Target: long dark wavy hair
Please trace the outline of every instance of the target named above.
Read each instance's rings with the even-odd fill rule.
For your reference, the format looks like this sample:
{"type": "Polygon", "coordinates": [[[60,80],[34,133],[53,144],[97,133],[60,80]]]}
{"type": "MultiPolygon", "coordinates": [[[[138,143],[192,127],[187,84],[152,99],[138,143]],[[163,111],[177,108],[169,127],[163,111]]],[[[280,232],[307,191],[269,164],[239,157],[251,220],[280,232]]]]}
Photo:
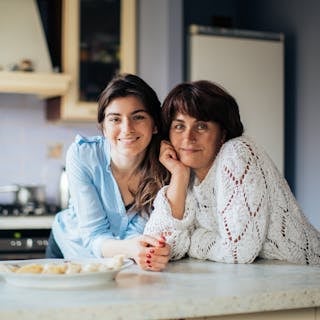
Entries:
{"type": "Polygon", "coordinates": [[[162,164],[158,161],[160,147],[160,143],[163,137],[163,127],[161,119],[161,105],[156,93],[146,82],[136,75],[130,74],[121,74],[114,77],[100,95],[98,103],[98,113],[97,118],[100,130],[103,132],[103,122],[105,118],[105,111],[111,102],[115,99],[120,97],[135,96],[140,100],[149,114],[152,118],[157,129],[157,133],[153,134],[151,141],[146,151],[145,157],[137,169],[141,177],[141,179],[137,190],[130,190],[135,200],[134,204],[131,209],[140,212],[150,214],[153,202],[157,193],[162,186],[167,183],[169,175],[167,171],[162,164]]]}
{"type": "Polygon", "coordinates": [[[162,114],[164,125],[166,138],[168,138],[170,128],[172,121],[177,113],[186,114],[198,120],[205,121],[211,121],[219,124],[221,128],[225,133],[225,142],[231,139],[243,135],[243,125],[240,118],[239,108],[235,99],[224,89],[220,86],[212,82],[205,80],[200,80],[198,81],[181,83],[172,89],[164,100],[162,108],[162,114]]]}

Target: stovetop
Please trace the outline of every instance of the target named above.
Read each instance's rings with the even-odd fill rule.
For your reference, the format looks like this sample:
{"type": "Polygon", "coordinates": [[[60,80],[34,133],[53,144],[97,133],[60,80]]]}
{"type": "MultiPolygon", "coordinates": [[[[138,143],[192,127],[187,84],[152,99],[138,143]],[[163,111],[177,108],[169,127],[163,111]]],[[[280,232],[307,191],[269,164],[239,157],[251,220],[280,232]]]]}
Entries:
{"type": "Polygon", "coordinates": [[[31,203],[26,205],[10,204],[0,204],[0,217],[7,217],[30,216],[34,217],[41,216],[55,215],[61,209],[59,206],[52,204],[37,204],[31,203]]]}
{"type": "Polygon", "coordinates": [[[4,230],[15,230],[26,229],[30,230],[39,229],[51,229],[51,227],[55,217],[55,214],[60,211],[60,207],[56,205],[52,204],[36,204],[30,203],[30,204],[22,206],[14,204],[0,204],[0,233],[4,230]]]}

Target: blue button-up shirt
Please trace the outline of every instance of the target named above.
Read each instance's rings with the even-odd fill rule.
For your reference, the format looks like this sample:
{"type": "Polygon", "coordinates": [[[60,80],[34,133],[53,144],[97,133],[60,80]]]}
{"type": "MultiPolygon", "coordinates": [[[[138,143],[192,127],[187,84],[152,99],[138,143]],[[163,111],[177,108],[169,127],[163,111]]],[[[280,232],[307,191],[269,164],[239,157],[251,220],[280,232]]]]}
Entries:
{"type": "Polygon", "coordinates": [[[70,200],[68,209],[62,211],[57,214],[54,222],[52,231],[56,241],[60,248],[65,258],[94,257],[101,257],[101,246],[104,239],[126,239],[143,233],[146,219],[136,212],[131,213],[127,213],[117,184],[112,174],[110,166],[110,146],[107,140],[101,136],[86,138],[77,135],[75,142],[68,149],[66,160],[66,166],[70,196],[70,200]]]}

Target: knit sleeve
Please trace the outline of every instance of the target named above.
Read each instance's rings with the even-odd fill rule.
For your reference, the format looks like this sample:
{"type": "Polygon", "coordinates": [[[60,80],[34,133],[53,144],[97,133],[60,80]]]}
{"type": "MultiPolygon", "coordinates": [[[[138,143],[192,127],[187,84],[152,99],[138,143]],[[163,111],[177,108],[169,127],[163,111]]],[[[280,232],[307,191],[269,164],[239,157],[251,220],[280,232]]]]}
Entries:
{"type": "Polygon", "coordinates": [[[213,187],[215,195],[215,212],[209,212],[208,215],[215,215],[216,225],[215,229],[206,226],[202,223],[200,227],[195,230],[192,236],[189,255],[197,258],[230,263],[251,263],[258,255],[262,247],[267,231],[269,217],[268,206],[268,196],[266,178],[263,166],[263,162],[254,146],[245,140],[237,140],[235,141],[226,143],[215,160],[216,170],[213,176],[213,187]]]}
{"type": "Polygon", "coordinates": [[[194,216],[196,208],[196,202],[192,195],[188,195],[186,199],[185,210],[184,216],[182,220],[176,219],[172,216],[170,205],[166,197],[167,185],[159,191],[154,203],[154,209],[144,229],[144,234],[153,235],[164,235],[166,238],[166,242],[171,246],[170,259],[175,260],[182,258],[188,252],[190,244],[190,236],[194,228],[194,216]]]}

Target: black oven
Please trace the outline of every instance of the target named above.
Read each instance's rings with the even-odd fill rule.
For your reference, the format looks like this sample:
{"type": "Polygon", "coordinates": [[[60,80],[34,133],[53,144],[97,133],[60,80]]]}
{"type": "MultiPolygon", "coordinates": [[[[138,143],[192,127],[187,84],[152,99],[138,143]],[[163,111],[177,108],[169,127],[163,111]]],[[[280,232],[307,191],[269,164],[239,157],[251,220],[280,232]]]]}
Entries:
{"type": "Polygon", "coordinates": [[[10,260],[33,259],[44,258],[52,223],[56,212],[60,210],[59,206],[45,205],[42,210],[30,210],[26,211],[26,209],[15,205],[0,205],[0,260],[10,260]]]}
{"type": "Polygon", "coordinates": [[[50,229],[11,229],[7,230],[0,230],[0,260],[12,260],[29,259],[44,258],[46,246],[47,246],[50,229]]]}

